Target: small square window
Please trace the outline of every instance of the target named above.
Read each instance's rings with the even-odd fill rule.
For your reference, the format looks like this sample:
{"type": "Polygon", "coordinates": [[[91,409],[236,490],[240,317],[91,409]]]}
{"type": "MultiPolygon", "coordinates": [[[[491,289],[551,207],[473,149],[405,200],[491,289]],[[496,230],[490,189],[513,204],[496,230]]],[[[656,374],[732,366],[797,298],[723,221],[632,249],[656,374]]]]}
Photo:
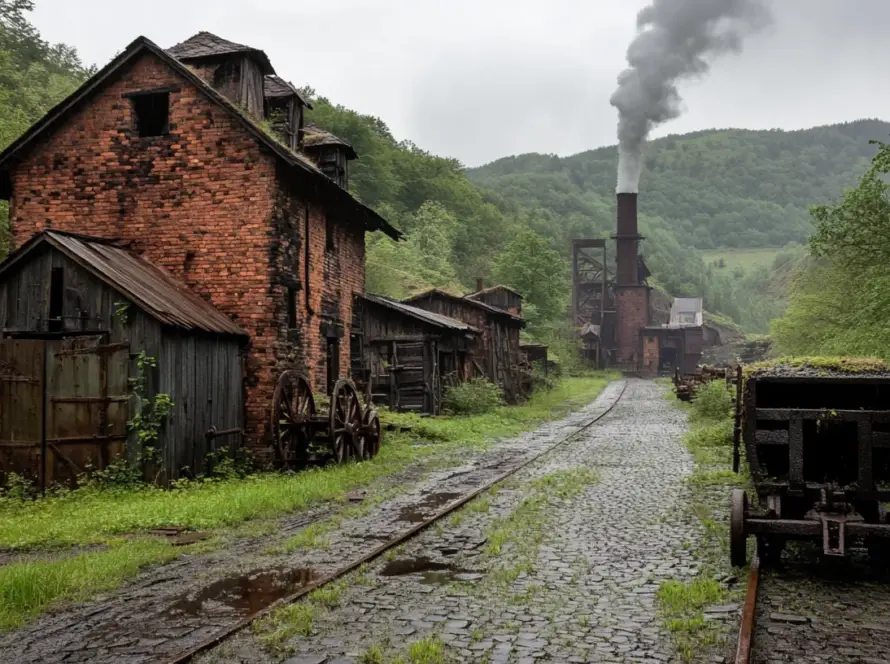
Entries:
{"type": "Polygon", "coordinates": [[[133,97],[132,100],[137,130],[140,137],[162,136],[167,134],[169,130],[169,92],[142,94],[133,97]]]}

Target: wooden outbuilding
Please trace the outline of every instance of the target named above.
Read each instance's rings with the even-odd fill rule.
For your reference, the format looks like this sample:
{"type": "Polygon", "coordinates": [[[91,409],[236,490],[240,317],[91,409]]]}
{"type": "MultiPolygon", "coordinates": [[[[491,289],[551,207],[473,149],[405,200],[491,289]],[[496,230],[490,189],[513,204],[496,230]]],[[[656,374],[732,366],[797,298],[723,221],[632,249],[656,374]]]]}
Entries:
{"type": "Polygon", "coordinates": [[[128,251],[124,243],[50,230],[38,233],[0,263],[0,484],[11,471],[30,478],[40,487],[73,483],[77,476],[91,468],[99,470],[123,455],[132,460],[143,457],[146,479],[162,482],[203,472],[208,454],[223,445],[231,450],[239,444],[245,420],[242,389],[243,351],[247,336],[243,329],[162,269],[128,251]],[[159,424],[156,441],[143,435],[151,425],[150,417],[142,426],[129,424],[143,408],[168,400],[172,403],[159,424]]]}
{"type": "Polygon", "coordinates": [[[375,403],[387,406],[393,410],[439,414],[444,387],[465,381],[471,375],[471,352],[481,333],[478,329],[461,321],[384,297],[366,294],[358,297],[354,307],[356,319],[351,343],[352,355],[352,374],[361,388],[370,392],[375,403]]]}
{"type": "Polygon", "coordinates": [[[403,301],[412,306],[462,321],[482,332],[474,345],[470,355],[474,375],[484,376],[501,387],[507,400],[513,402],[524,396],[522,376],[523,356],[520,347],[520,330],[525,327],[525,321],[519,316],[472,298],[453,295],[438,289],[432,289],[403,301]]]}

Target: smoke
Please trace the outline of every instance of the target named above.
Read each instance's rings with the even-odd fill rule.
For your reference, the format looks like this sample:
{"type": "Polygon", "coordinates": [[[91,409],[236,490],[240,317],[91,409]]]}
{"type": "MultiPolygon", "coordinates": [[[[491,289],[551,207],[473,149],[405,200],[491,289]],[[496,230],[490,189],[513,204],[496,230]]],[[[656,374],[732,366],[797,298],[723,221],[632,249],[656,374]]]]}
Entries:
{"type": "Polygon", "coordinates": [[[640,11],[637,17],[638,34],[629,46],[626,57],[630,66],[618,76],[618,88],[609,101],[619,110],[618,136],[619,144],[618,192],[637,192],[643,164],[643,151],[646,139],[652,128],[681,115],[681,99],[677,89],[677,81],[706,74],[713,58],[724,53],[741,51],[743,38],[769,24],[772,16],[762,0],[652,0],[651,4],[640,11]]]}

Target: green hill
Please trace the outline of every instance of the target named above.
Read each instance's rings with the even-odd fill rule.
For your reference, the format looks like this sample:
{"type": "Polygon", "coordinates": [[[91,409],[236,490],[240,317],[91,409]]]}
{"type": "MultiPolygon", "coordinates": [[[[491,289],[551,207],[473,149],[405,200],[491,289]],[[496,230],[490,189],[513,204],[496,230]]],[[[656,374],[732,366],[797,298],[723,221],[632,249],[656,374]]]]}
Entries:
{"type": "MultiPolygon", "coordinates": [[[[665,137],[649,144],[640,189],[640,216],[662,219],[680,243],[701,249],[779,247],[791,242],[804,243],[812,229],[807,206],[839,196],[866,169],[876,149],[868,140],[886,138],[890,132],[890,123],[870,119],[797,131],[712,130],[665,137]]],[[[472,181],[496,192],[520,207],[544,210],[569,223],[578,215],[598,219],[612,207],[618,150],[613,146],[565,157],[535,154],[507,157],[467,172],[472,181]]]]}

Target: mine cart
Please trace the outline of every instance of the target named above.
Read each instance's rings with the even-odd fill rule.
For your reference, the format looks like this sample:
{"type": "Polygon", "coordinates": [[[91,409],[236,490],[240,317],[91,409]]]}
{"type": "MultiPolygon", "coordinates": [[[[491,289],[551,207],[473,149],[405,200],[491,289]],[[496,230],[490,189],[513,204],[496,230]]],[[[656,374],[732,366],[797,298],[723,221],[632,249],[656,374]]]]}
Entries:
{"type": "Polygon", "coordinates": [[[731,496],[730,548],[732,565],[745,565],[747,535],[756,536],[761,563],[776,562],[787,539],[821,540],[825,555],[843,557],[851,546],[867,546],[871,554],[885,554],[890,540],[890,525],[883,504],[890,502],[890,373],[864,363],[843,363],[834,368],[814,367],[807,363],[786,364],[779,362],[747,373],[736,408],[758,505],[756,511],[743,490],[735,489],[731,496]]]}
{"type": "Polygon", "coordinates": [[[364,406],[352,381],[344,378],[335,381],[327,414],[319,414],[308,377],[296,371],[288,370],[281,374],[273,395],[272,431],[277,461],[284,467],[298,469],[306,467],[310,461],[331,458],[340,463],[350,460],[366,460],[375,456],[380,449],[381,427],[377,411],[370,402],[364,406]]]}

